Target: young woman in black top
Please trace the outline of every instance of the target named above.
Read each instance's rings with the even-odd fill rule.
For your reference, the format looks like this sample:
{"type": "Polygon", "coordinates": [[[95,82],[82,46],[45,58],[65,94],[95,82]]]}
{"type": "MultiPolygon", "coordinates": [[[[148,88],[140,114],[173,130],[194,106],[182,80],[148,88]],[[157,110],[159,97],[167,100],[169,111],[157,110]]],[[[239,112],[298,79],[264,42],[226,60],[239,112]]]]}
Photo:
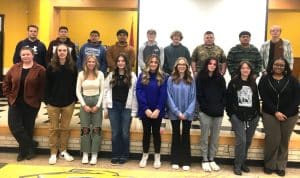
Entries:
{"type": "Polygon", "coordinates": [[[265,133],[264,163],[264,171],[266,174],[270,174],[274,171],[280,176],[285,176],[285,170],[288,158],[288,146],[293,129],[298,119],[298,108],[300,95],[299,82],[291,75],[291,71],[289,67],[289,64],[286,59],[280,58],[272,61],[267,69],[267,75],[262,77],[259,83],[259,91],[263,102],[262,106],[263,116],[263,122],[265,133]]]}
{"type": "Polygon", "coordinates": [[[233,170],[236,175],[242,175],[242,171],[246,172],[250,171],[246,164],[247,154],[249,148],[259,120],[259,113],[260,109],[258,91],[256,83],[254,79],[254,72],[251,65],[248,61],[242,61],[239,66],[237,74],[230,82],[227,89],[226,108],[227,114],[229,115],[235,135],[235,155],[234,168],[233,170]]]}

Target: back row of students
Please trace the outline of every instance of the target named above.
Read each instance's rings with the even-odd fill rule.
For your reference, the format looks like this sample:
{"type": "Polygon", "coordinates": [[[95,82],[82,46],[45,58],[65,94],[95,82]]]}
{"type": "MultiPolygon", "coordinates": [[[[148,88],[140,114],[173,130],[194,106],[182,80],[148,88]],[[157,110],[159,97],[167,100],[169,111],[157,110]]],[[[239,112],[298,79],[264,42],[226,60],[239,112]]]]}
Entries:
{"type": "MultiPolygon", "coordinates": [[[[139,165],[144,168],[147,163],[150,138],[152,132],[154,140],[155,156],[154,167],[159,168],[161,164],[160,159],[160,135],[159,131],[161,120],[164,116],[166,100],[168,104],[168,110],[171,121],[173,134],[172,138],[171,159],[172,168],[177,169],[182,165],[184,170],[190,170],[190,154],[189,131],[197,97],[199,103],[201,128],[201,147],[203,159],[202,167],[204,171],[219,170],[219,166],[214,161],[221,122],[225,105],[236,134],[236,155],[234,170],[236,174],[240,175],[242,171],[250,171],[245,163],[247,152],[257,124],[259,111],[258,96],[255,81],[255,72],[253,63],[243,61],[239,63],[226,92],[226,87],[224,79],[219,69],[219,59],[212,57],[208,58],[197,76],[196,85],[189,68],[189,61],[184,57],[179,57],[174,63],[171,75],[168,80],[166,74],[160,69],[161,63],[159,56],[150,54],[143,71],[137,80],[131,70],[132,64],[127,55],[120,54],[115,58],[114,67],[104,83],[104,74],[98,71],[98,61],[94,55],[88,55],[84,61],[83,71],[77,75],[77,70],[71,57],[71,53],[66,44],[58,44],[53,57],[46,71],[46,78],[44,69],[33,62],[34,52],[31,48],[21,47],[21,62],[14,65],[7,74],[3,86],[3,90],[9,101],[9,127],[21,147],[17,160],[30,159],[34,156],[34,150],[38,143],[32,140],[34,121],[40,104],[41,96],[45,96],[44,100],[47,105],[50,122],[50,129],[49,142],[51,153],[48,164],[55,164],[57,160],[57,153],[69,162],[74,159],[67,151],[67,142],[69,135],[69,126],[76,100],[75,91],[82,106],[80,114],[81,123],[81,150],[83,154],[82,163],[88,163],[88,153],[92,153],[90,164],[96,164],[101,141],[101,127],[102,117],[100,105],[103,97],[104,115],[109,117],[112,129],[112,164],[122,164],[127,161],[129,153],[129,130],[132,117],[136,115],[138,102],[138,116],[142,120],[144,133],[143,138],[143,155],[139,165]],[[45,94],[40,92],[46,80],[45,94]],[[183,124],[181,137],[179,128],[181,119],[183,124]],[[208,146],[208,135],[210,129],[211,135],[208,146]],[[25,126],[23,119],[27,118],[25,126]]],[[[269,132],[266,128],[266,140],[275,137],[271,134],[280,134],[269,149],[266,144],[265,159],[265,173],[271,173],[276,170],[279,175],[284,175],[287,158],[287,147],[290,135],[295,124],[298,112],[297,107],[299,103],[299,84],[291,75],[289,64],[283,57],[271,61],[267,71],[267,75],[262,78],[261,96],[263,100],[263,111],[268,114],[263,121],[268,123],[275,120],[269,132]],[[280,126],[285,125],[281,135],[281,130],[274,133],[273,129],[280,126]],[[290,96],[295,96],[293,103],[285,100],[290,96]]],[[[249,36],[248,32],[242,32],[240,36],[249,36]]]]}
{"type": "MultiPolygon", "coordinates": [[[[189,49],[181,44],[183,37],[182,33],[179,31],[172,32],[170,37],[172,41],[170,45],[164,48],[158,45],[156,41],[156,31],[152,29],[147,30],[147,36],[148,40],[141,46],[138,52],[138,64],[140,70],[145,66],[146,57],[152,54],[156,54],[160,56],[162,68],[166,73],[171,74],[173,65],[178,57],[185,57],[192,66],[193,74],[196,75],[203,67],[205,59],[209,57],[214,57],[218,59],[220,66],[220,73],[224,76],[227,66],[231,77],[234,75],[240,60],[245,59],[252,63],[257,77],[259,72],[265,72],[269,62],[275,58],[281,57],[286,59],[292,70],[294,61],[290,41],[280,38],[281,30],[281,26],[273,25],[270,30],[271,40],[266,41],[261,47],[260,51],[254,46],[250,44],[251,36],[250,32],[244,31],[239,34],[240,43],[231,48],[227,56],[224,53],[223,49],[214,43],[215,38],[213,32],[209,31],[204,33],[204,44],[197,46],[190,57],[189,49]]],[[[76,51],[75,45],[68,36],[68,28],[64,26],[59,27],[58,35],[57,39],[51,41],[47,50],[45,46],[41,41],[37,39],[38,29],[37,25],[30,25],[27,27],[28,37],[17,44],[12,62],[16,63],[20,61],[19,53],[22,46],[28,46],[32,47],[35,53],[34,60],[46,68],[52,58],[58,44],[63,43],[67,45],[71,53],[73,59],[77,66],[78,71],[81,71],[85,57],[92,54],[96,56],[99,63],[100,70],[106,75],[106,72],[111,71],[115,68],[114,60],[120,52],[127,54],[132,66],[134,66],[136,57],[134,48],[127,43],[128,33],[124,28],[117,31],[117,35],[118,41],[113,45],[105,48],[100,40],[100,33],[95,30],[91,31],[87,43],[83,44],[79,51],[76,51]]]]}

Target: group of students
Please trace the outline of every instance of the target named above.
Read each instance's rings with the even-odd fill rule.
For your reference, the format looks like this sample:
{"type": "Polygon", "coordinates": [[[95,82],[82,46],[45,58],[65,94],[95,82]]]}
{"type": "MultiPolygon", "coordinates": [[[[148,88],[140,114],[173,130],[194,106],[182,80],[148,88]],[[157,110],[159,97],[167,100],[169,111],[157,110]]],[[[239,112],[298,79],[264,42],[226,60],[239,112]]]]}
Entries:
{"type": "MultiPolygon", "coordinates": [[[[279,175],[285,175],[285,169],[287,161],[289,139],[298,118],[299,93],[299,83],[291,74],[289,63],[285,58],[276,58],[269,62],[268,66],[257,87],[255,80],[257,76],[251,62],[242,60],[238,65],[227,88],[225,80],[217,58],[209,57],[205,60],[202,68],[194,75],[190,68],[189,56],[179,56],[170,64],[162,63],[160,53],[152,53],[150,49],[143,52],[144,64],[138,78],[132,70],[132,60],[128,55],[121,52],[114,58],[114,63],[110,64],[110,72],[106,78],[104,73],[100,69],[99,59],[93,54],[86,55],[83,61],[82,69],[79,73],[74,60],[67,44],[59,42],[54,49],[54,53],[46,69],[34,61],[35,51],[30,47],[26,46],[20,47],[20,61],[13,65],[7,73],[3,83],[3,93],[8,99],[9,104],[8,119],[9,128],[19,144],[19,152],[17,160],[32,159],[35,154],[35,149],[39,144],[33,140],[33,133],[35,121],[41,102],[45,102],[50,120],[49,133],[49,144],[51,153],[48,164],[56,164],[58,155],[69,162],[75,160],[67,151],[67,147],[70,131],[69,127],[77,98],[81,104],[80,111],[82,164],[97,164],[97,158],[101,143],[101,133],[102,115],[110,121],[112,137],[112,157],[111,161],[113,165],[126,163],[129,157],[130,137],[130,127],[132,118],[138,116],[143,124],[143,154],[139,163],[139,167],[145,167],[149,156],[150,138],[152,134],[154,145],[154,168],[161,168],[160,154],[161,142],[160,126],[163,118],[167,115],[171,122],[172,128],[171,163],[173,169],[178,169],[181,165],[183,170],[189,170],[191,163],[190,130],[196,107],[199,108],[199,112],[201,127],[201,135],[200,146],[203,158],[202,165],[203,170],[208,172],[221,170],[214,159],[217,152],[220,129],[225,108],[231,122],[236,137],[234,173],[240,176],[243,172],[249,172],[246,162],[247,152],[259,120],[260,109],[259,94],[262,100],[263,123],[265,131],[264,172],[270,174],[275,171],[279,175]]],[[[177,38],[178,43],[183,38],[177,33],[172,33],[171,38],[177,38]]],[[[165,50],[164,61],[168,61],[165,50]]],[[[179,45],[184,53],[184,47],[179,45]]]]}

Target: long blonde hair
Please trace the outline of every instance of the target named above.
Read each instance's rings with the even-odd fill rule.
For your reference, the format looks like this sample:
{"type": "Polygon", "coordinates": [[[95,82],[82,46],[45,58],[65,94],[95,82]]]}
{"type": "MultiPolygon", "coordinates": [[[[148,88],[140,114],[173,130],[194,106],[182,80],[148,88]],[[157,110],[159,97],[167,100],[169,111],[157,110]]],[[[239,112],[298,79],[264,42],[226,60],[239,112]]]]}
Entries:
{"type": "Polygon", "coordinates": [[[142,72],[142,84],[147,85],[149,84],[150,80],[150,66],[149,68],[150,63],[153,58],[157,58],[156,59],[158,63],[158,66],[155,72],[156,74],[156,78],[158,85],[158,86],[162,85],[163,81],[164,83],[165,77],[164,72],[162,70],[160,66],[160,59],[158,55],[154,54],[153,54],[149,56],[148,57],[146,61],[146,65],[142,72]]]}
{"type": "Polygon", "coordinates": [[[99,63],[95,55],[87,55],[85,58],[83,68],[83,72],[84,80],[86,80],[88,76],[89,72],[87,65],[89,59],[91,59],[91,58],[95,60],[95,64],[96,64],[92,72],[92,73],[95,77],[96,78],[98,77],[98,73],[99,63]]]}
{"type": "Polygon", "coordinates": [[[184,75],[183,80],[186,84],[191,84],[193,80],[191,73],[189,69],[189,65],[187,59],[184,57],[179,57],[176,61],[174,65],[172,74],[171,75],[172,77],[172,81],[177,84],[179,83],[181,79],[180,76],[179,72],[177,68],[179,64],[179,61],[182,60],[185,62],[186,68],[184,75]]]}

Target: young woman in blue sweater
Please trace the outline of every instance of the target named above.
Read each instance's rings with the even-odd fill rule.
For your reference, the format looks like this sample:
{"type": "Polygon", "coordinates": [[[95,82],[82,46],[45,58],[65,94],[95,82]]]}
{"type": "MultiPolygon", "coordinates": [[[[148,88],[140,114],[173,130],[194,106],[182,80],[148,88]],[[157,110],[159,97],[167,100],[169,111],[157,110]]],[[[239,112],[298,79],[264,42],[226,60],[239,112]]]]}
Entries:
{"type": "Polygon", "coordinates": [[[206,60],[203,69],[199,73],[196,80],[197,88],[197,98],[199,105],[200,113],[199,111],[201,130],[200,147],[203,159],[202,162],[202,169],[206,172],[217,171],[221,169],[214,160],[218,147],[218,140],[224,112],[226,95],[226,83],[224,77],[220,73],[218,67],[218,59],[210,57],[206,60]]]}
{"type": "Polygon", "coordinates": [[[136,92],[138,103],[138,117],[142,120],[143,128],[143,155],[141,160],[139,164],[140,167],[145,167],[147,163],[151,132],[153,136],[155,156],[154,165],[152,165],[156,168],[160,168],[161,164],[160,157],[161,137],[160,132],[160,127],[162,118],[165,114],[165,106],[167,99],[167,81],[166,77],[162,71],[160,67],[160,57],[156,55],[152,55],[147,58],[146,66],[143,71],[140,75],[137,82],[136,88],[136,92]]]}
{"type": "Polygon", "coordinates": [[[168,112],[172,127],[172,133],[171,156],[171,163],[173,169],[179,169],[179,165],[183,165],[182,169],[186,171],[190,169],[191,160],[190,139],[190,131],[191,123],[193,119],[193,115],[195,107],[196,97],[196,91],[195,83],[189,70],[189,65],[187,59],[184,57],[180,57],[176,60],[172,74],[169,78],[167,83],[168,103],[168,112]],[[182,122],[182,130],[180,135],[180,125],[182,122]]]}

